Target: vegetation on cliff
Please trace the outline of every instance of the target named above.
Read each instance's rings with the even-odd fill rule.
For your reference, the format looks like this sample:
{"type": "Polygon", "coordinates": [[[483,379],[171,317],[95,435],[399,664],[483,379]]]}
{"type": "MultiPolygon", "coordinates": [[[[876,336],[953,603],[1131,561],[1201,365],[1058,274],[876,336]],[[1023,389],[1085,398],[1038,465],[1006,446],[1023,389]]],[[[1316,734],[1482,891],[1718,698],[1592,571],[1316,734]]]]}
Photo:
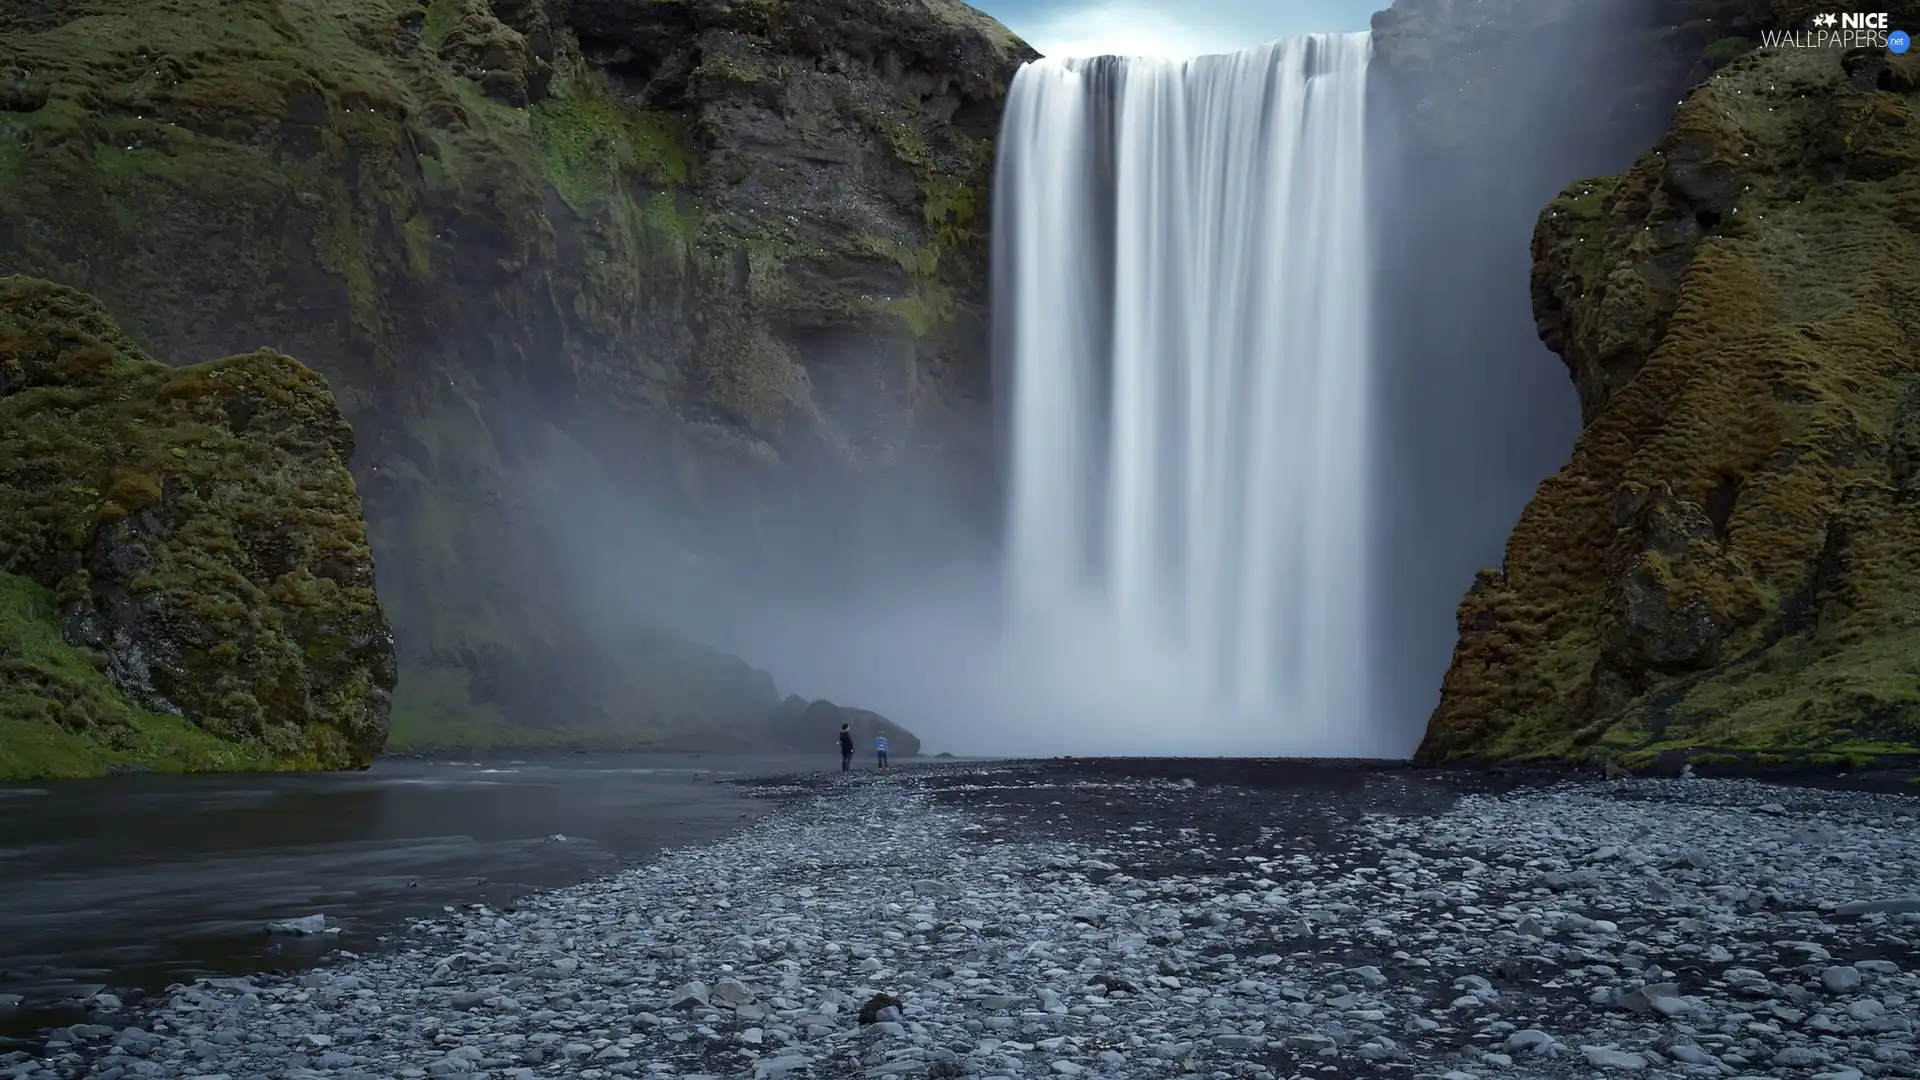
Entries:
{"type": "Polygon", "coordinates": [[[1566,468],[1541,486],[1509,541],[1503,569],[1483,572],[1459,609],[1459,643],[1420,756],[1426,759],[1557,757],[1643,763],[1662,755],[1851,763],[1920,751],[1920,497],[1920,176],[1920,59],[1877,51],[1788,49],[1746,52],[1705,81],[1681,104],[1661,145],[1625,174],[1572,185],[1542,215],[1534,236],[1533,303],[1542,338],[1565,359],[1580,395],[1585,429],[1566,468]]]}
{"type": "Polygon", "coordinates": [[[375,597],[372,559],[351,474],[352,435],[322,378],[290,358],[267,350],[175,369],[142,354],[90,297],[43,280],[0,276],[0,776],[89,773],[120,764],[164,768],[350,767],[367,765],[385,741],[394,671],[392,634],[375,597]]]}
{"type": "Polygon", "coordinates": [[[886,469],[985,430],[984,236],[992,128],[1013,67],[1030,52],[989,20],[950,0],[261,0],[97,0],[81,6],[0,0],[0,270],[53,278],[99,295],[144,348],[183,361],[274,345],[326,374],[363,443],[354,462],[405,671],[393,717],[398,742],[452,744],[560,738],[556,726],[637,736],[689,729],[687,713],[727,715],[754,686],[721,677],[727,659],[710,653],[682,680],[691,646],[669,634],[598,635],[560,599],[562,577],[526,478],[528,461],[583,452],[623,475],[683,549],[722,557],[749,549],[776,528],[790,548],[808,517],[835,524],[846,514],[805,501],[798,477],[886,469]]]}

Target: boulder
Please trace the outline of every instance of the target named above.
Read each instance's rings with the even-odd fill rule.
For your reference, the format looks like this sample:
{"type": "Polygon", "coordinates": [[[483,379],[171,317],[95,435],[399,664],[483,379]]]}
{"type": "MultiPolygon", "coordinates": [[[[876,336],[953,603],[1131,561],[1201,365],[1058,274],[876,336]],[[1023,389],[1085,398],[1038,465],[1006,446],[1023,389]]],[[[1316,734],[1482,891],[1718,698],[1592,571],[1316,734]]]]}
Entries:
{"type": "Polygon", "coordinates": [[[267,350],[172,369],[145,355],[91,297],[44,280],[0,276],[0,576],[32,584],[7,588],[0,670],[0,751],[11,734],[40,730],[40,739],[82,739],[65,768],[156,765],[188,741],[218,741],[235,751],[178,767],[365,767],[384,744],[396,674],[394,638],[375,593],[374,566],[349,461],[355,440],[324,379],[289,356],[267,350]]]}

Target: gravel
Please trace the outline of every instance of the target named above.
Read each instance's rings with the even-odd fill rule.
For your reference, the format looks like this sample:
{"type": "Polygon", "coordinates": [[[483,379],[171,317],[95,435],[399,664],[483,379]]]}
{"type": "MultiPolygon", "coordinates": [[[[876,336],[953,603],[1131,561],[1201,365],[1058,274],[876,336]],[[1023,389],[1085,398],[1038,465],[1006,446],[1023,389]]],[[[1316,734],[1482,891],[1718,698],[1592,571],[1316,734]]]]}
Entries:
{"type": "Polygon", "coordinates": [[[515,910],[455,909],[412,925],[406,947],[293,977],[200,980],[112,1022],[54,1030],[38,1054],[0,1057],[0,1077],[402,1078],[451,1077],[1175,1077],[1809,1077],[1920,1077],[1913,1030],[1920,1017],[1920,800],[1901,794],[1823,791],[1708,779],[1504,783],[1443,774],[1263,763],[1067,763],[929,768],[798,780],[762,789],[789,804],[726,840],[677,851],[612,878],[537,896],[515,910]]]}

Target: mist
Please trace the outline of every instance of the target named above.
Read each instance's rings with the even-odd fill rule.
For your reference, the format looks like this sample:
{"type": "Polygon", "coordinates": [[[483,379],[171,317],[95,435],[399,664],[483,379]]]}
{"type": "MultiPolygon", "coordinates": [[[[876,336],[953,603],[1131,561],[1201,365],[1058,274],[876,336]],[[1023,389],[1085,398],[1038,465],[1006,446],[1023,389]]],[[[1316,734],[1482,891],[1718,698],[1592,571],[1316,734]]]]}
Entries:
{"type": "MultiPolygon", "coordinates": [[[[926,752],[989,756],[1152,754],[1407,757],[1423,733],[1454,643],[1454,610],[1477,568],[1499,565],[1506,536],[1537,484],[1564,464],[1580,426],[1575,395],[1561,363],[1537,341],[1528,297],[1529,241],[1536,214],[1569,181],[1621,169],[1656,139],[1679,91],[1669,74],[1635,75],[1629,28],[1655,24],[1641,2],[1588,10],[1583,32],[1506,41],[1480,92],[1502,104],[1463,144],[1446,145],[1424,129],[1433,85],[1396,82],[1376,66],[1366,94],[1371,237],[1376,272],[1370,298],[1374,401],[1367,515],[1374,571],[1352,603],[1367,607],[1371,638],[1351,710],[1303,725],[1258,704],[1223,705],[1206,689],[1210,660],[1080,620],[1010,617],[1004,549],[1007,449],[956,445],[861,468],[812,455],[713,486],[694,501],[602,467],[605,458],[559,441],[520,463],[536,517],[563,569],[567,603],[614,640],[637,623],[666,629],[741,658],[772,676],[780,692],[876,710],[920,735],[926,752]],[[1624,83],[1651,88],[1622,108],[1624,83]]],[[[990,432],[995,402],[961,402],[961,423],[990,432]]]]}
{"type": "MultiPolygon", "coordinates": [[[[1237,755],[1276,753],[1276,744],[1303,755],[1351,754],[1339,739],[1285,743],[1265,715],[1209,709],[1198,723],[1200,674],[1174,657],[1141,651],[1137,642],[1060,636],[1049,626],[1009,627],[998,559],[952,552],[930,565],[882,529],[823,526],[848,544],[832,562],[808,561],[793,547],[757,544],[750,560],[738,562],[676,543],[678,508],[670,508],[608,473],[586,454],[564,453],[537,465],[532,491],[571,590],[566,602],[615,642],[641,621],[741,657],[772,676],[779,691],[878,711],[919,735],[926,753],[948,752],[963,756],[1022,756],[1162,754],[1237,755]]],[[[917,510],[938,514],[944,492],[929,484],[917,510]]],[[[887,507],[852,507],[852,521],[901,506],[898,494],[887,507]]],[[[803,497],[819,488],[796,487],[803,497]]]]}

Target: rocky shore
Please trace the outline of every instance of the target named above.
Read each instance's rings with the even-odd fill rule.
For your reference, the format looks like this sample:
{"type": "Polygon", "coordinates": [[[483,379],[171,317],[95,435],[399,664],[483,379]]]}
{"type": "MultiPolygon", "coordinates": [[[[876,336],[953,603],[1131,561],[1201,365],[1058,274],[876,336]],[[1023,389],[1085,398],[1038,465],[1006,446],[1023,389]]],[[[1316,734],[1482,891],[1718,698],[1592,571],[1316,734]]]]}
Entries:
{"type": "Polygon", "coordinates": [[[616,1077],[1267,1076],[1578,1077],[1616,1074],[1849,1078],[1920,1075],[1912,1027],[1920,1011],[1920,799],[1901,793],[1817,790],[1713,779],[1538,780],[1285,762],[1091,762],[922,767],[883,777],[835,774],[759,785],[789,805],[723,842],[679,851],[617,877],[543,895],[513,910],[461,909],[416,924],[405,946],[288,980],[259,977],[176,987],[157,1004],[54,1033],[38,1055],[0,1059],[3,1077],[616,1077]]]}

